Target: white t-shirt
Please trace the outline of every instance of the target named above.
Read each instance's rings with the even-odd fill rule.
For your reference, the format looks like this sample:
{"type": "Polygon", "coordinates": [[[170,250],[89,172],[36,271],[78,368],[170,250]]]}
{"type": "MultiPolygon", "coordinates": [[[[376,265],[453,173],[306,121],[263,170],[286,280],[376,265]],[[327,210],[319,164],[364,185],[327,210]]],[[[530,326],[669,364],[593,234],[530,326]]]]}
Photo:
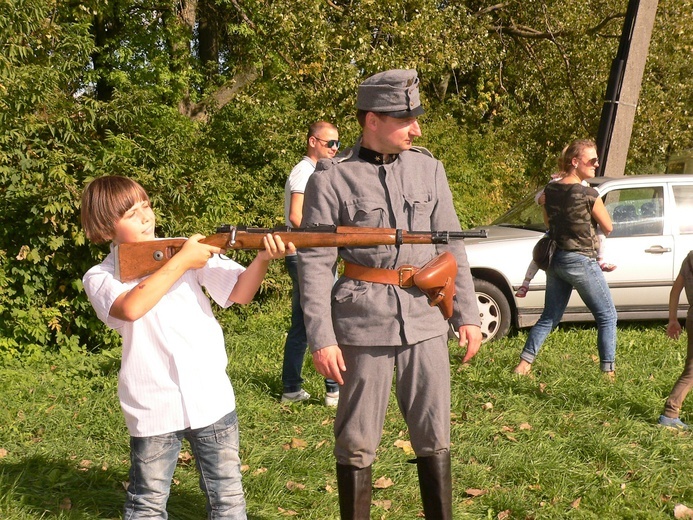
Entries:
{"type": "MultiPolygon", "coordinates": [[[[294,193],[304,193],[306,185],[310,176],[315,172],[316,164],[309,157],[304,156],[302,160],[293,168],[285,184],[284,210],[286,226],[293,227],[289,219],[291,196],[294,193]]],[[[287,253],[287,256],[295,256],[296,252],[292,255],[287,253]]]]}
{"type": "Polygon", "coordinates": [[[306,185],[310,176],[314,173],[317,164],[305,155],[302,160],[293,168],[285,184],[284,210],[285,220],[287,226],[293,227],[289,219],[291,194],[296,193],[304,193],[306,185]]]}
{"type": "Polygon", "coordinates": [[[215,302],[225,308],[231,305],[228,298],[239,276],[246,269],[234,261],[217,254],[201,269],[187,271],[155,306],[141,318],[132,322],[120,320],[109,315],[110,308],[118,296],[137,285],[142,279],[123,284],[114,278],[115,259],[113,249],[103,262],[89,270],[83,278],[85,291],[98,316],[105,324],[119,333],[123,339],[123,349],[118,388],[119,399],[130,435],[136,437],[152,436],[190,428],[194,429],[208,426],[235,409],[235,397],[226,369],[228,361],[222,329],[214,317],[209,299],[203,291],[203,286],[215,302]]]}

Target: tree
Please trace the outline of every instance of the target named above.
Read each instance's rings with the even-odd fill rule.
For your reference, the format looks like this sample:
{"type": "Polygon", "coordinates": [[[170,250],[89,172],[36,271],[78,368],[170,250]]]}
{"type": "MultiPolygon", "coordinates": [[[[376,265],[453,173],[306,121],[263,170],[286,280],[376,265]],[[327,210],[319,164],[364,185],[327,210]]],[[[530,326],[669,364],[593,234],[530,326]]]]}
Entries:
{"type": "MultiPolygon", "coordinates": [[[[353,142],[360,132],[354,117],[355,91],[363,77],[382,69],[412,67],[419,71],[425,108],[422,143],[445,163],[463,226],[482,225],[546,179],[553,170],[553,158],[571,137],[595,136],[610,64],[617,47],[627,1],[613,0],[567,3],[556,0],[461,1],[259,0],[123,0],[76,2],[45,0],[4,0],[0,1],[0,189],[4,203],[0,218],[0,352],[6,355],[46,348],[95,348],[113,341],[90,311],[79,281],[83,273],[108,251],[87,245],[79,224],[79,195],[91,177],[119,173],[139,180],[151,194],[157,212],[160,236],[212,231],[220,223],[275,225],[282,223],[282,189],[287,173],[303,152],[306,125],[321,118],[338,123],[343,142],[353,142]]],[[[690,87],[692,35],[687,25],[693,0],[661,0],[633,136],[629,170],[662,171],[668,151],[690,146],[692,93],[690,87]]],[[[280,268],[275,265],[265,288],[282,289],[280,268]]]]}

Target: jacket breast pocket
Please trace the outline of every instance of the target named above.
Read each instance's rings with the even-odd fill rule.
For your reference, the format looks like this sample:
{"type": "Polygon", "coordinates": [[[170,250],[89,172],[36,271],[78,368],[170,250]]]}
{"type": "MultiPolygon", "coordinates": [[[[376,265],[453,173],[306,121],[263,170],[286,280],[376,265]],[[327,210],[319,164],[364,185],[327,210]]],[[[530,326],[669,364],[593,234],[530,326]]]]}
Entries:
{"type": "Polygon", "coordinates": [[[406,210],[409,214],[409,221],[410,229],[414,231],[427,231],[431,229],[431,217],[435,204],[430,194],[426,193],[420,194],[404,195],[405,200],[406,210]]]}
{"type": "Polygon", "coordinates": [[[358,199],[345,203],[345,214],[343,220],[344,225],[358,226],[363,227],[386,227],[386,210],[383,202],[370,200],[358,199]]]}

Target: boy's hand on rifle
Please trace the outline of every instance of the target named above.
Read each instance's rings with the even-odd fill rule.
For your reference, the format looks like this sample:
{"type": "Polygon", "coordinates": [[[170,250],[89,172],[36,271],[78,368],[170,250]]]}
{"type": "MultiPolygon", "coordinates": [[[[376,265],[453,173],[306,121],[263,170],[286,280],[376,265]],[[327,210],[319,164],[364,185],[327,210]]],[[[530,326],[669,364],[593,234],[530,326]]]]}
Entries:
{"type": "Polygon", "coordinates": [[[213,255],[223,251],[218,247],[199,242],[206,237],[200,234],[195,234],[188,238],[182,247],[179,253],[174,256],[182,262],[185,269],[201,269],[213,255]]]}
{"type": "Polygon", "coordinates": [[[258,256],[261,260],[268,261],[285,257],[287,253],[295,253],[296,249],[292,241],[285,245],[283,241],[279,235],[267,234],[263,239],[264,250],[260,250],[258,256]]]}

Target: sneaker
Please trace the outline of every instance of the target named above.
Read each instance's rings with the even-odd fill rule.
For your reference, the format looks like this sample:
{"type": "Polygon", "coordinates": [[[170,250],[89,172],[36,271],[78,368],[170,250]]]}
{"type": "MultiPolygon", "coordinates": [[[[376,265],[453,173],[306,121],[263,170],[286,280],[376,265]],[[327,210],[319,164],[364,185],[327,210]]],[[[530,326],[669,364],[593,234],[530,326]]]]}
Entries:
{"type": "Polygon", "coordinates": [[[688,425],[684,423],[678,418],[671,418],[664,415],[659,415],[658,425],[665,427],[680,430],[687,430],[689,429],[688,425]]]}
{"type": "Polygon", "coordinates": [[[281,403],[295,403],[304,401],[310,398],[310,394],[302,389],[296,392],[284,393],[281,398],[281,403]]]}
{"type": "Polygon", "coordinates": [[[337,392],[327,392],[325,396],[325,406],[330,407],[336,407],[338,406],[339,398],[339,391],[335,391],[337,392]]]}

